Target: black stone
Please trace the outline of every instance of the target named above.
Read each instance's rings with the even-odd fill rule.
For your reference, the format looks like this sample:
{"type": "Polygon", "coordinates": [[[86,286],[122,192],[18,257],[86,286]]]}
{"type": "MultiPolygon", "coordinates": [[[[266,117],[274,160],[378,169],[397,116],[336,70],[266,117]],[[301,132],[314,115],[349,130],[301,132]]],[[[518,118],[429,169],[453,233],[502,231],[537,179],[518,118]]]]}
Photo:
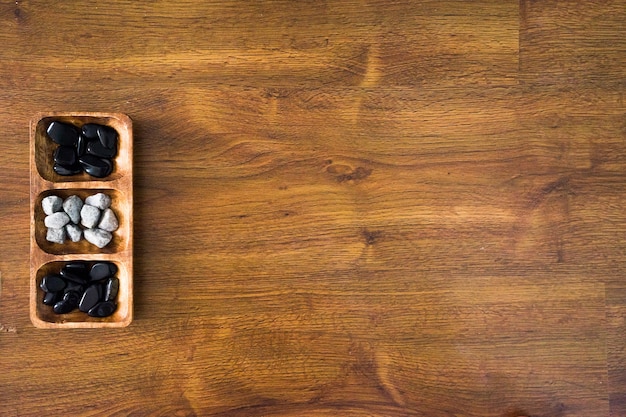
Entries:
{"type": "Polygon", "coordinates": [[[98,129],[99,125],[97,124],[90,123],[82,126],[82,133],[86,138],[90,139],[94,139],[98,138],[98,129]]]}
{"type": "Polygon", "coordinates": [[[92,281],[100,280],[111,277],[117,272],[117,266],[110,262],[98,262],[93,265],[91,269],[89,274],[92,281]]]}
{"type": "Polygon", "coordinates": [[[87,144],[86,150],[87,154],[93,155],[102,158],[111,158],[115,156],[117,152],[116,147],[108,148],[102,145],[102,143],[98,140],[90,140],[87,144]]]}
{"type": "Polygon", "coordinates": [[[76,165],[77,161],[77,156],[75,147],[69,146],[60,146],[54,151],[53,156],[54,162],[60,165],[65,166],[71,166],[76,165]]]}
{"type": "Polygon", "coordinates": [[[68,166],[63,166],[55,163],[53,167],[53,169],[56,173],[60,175],[65,176],[75,175],[81,172],[82,172],[82,168],[80,165],[68,166]]]}
{"type": "Polygon", "coordinates": [[[96,157],[92,155],[84,155],[79,158],[79,162],[87,173],[92,176],[100,178],[108,176],[112,171],[112,164],[109,160],[96,157]]]}
{"type": "Polygon", "coordinates": [[[103,125],[99,125],[97,131],[99,140],[103,146],[109,149],[116,149],[117,145],[117,140],[118,136],[116,130],[108,126],[103,125]]]}
{"type": "Polygon", "coordinates": [[[68,281],[70,281],[75,284],[82,285],[86,284],[88,279],[84,276],[79,275],[73,272],[69,271],[64,268],[65,269],[62,269],[60,273],[62,277],[66,279],[68,281]]]}
{"type": "Polygon", "coordinates": [[[102,286],[99,284],[93,284],[86,289],[81,298],[79,304],[79,310],[83,312],[89,312],[94,306],[100,302],[102,295],[102,286]]]}
{"type": "Polygon", "coordinates": [[[56,143],[60,145],[67,146],[76,146],[78,139],[78,130],[73,125],[56,121],[53,121],[48,127],[47,132],[48,136],[56,143]]]}
{"type": "Polygon", "coordinates": [[[56,303],[61,299],[61,293],[59,292],[46,292],[43,299],[43,304],[47,305],[52,306],[56,303]]]}
{"type": "Polygon", "coordinates": [[[60,275],[54,274],[49,274],[44,276],[41,282],[40,287],[43,291],[48,292],[55,292],[63,290],[66,286],[66,283],[60,275]]]}
{"type": "Polygon", "coordinates": [[[81,134],[78,139],[77,145],[76,146],[76,150],[77,154],[79,157],[84,155],[85,154],[88,140],[88,138],[82,134],[81,134]]]}
{"type": "Polygon", "coordinates": [[[70,303],[64,300],[62,300],[53,305],[53,311],[57,314],[65,314],[71,312],[75,307],[70,303]]]}
{"type": "Polygon", "coordinates": [[[77,291],[69,291],[64,293],[62,301],[64,301],[72,306],[72,308],[76,308],[79,304],[82,291],[81,292],[77,291]]]}
{"type": "Polygon", "coordinates": [[[107,301],[115,301],[116,298],[119,290],[119,279],[114,277],[108,279],[105,285],[105,293],[104,300],[107,301]]]}
{"type": "Polygon", "coordinates": [[[63,290],[64,297],[67,293],[72,292],[76,292],[79,296],[83,293],[85,289],[84,285],[79,284],[75,283],[68,283],[67,287],[63,290]]]}
{"type": "Polygon", "coordinates": [[[65,264],[61,270],[61,276],[64,272],[69,272],[82,278],[84,283],[88,280],[89,274],[89,266],[86,262],[78,261],[74,261],[65,264]]]}
{"type": "Polygon", "coordinates": [[[88,311],[88,315],[94,317],[106,317],[111,315],[116,310],[117,306],[114,302],[110,301],[106,301],[97,304],[88,311]]]}

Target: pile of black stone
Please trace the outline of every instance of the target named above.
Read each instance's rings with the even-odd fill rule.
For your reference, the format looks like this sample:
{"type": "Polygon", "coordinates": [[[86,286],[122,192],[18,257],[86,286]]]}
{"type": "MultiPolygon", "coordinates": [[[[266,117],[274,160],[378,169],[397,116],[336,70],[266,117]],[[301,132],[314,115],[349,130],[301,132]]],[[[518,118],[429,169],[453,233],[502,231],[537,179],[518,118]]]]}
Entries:
{"type": "Polygon", "coordinates": [[[57,314],[68,314],[77,308],[93,317],[106,317],[112,315],[117,308],[117,296],[119,288],[119,279],[115,277],[118,269],[114,263],[108,262],[99,262],[91,263],[83,261],[74,261],[65,264],[58,274],[52,273],[45,275],[40,283],[40,287],[45,293],[43,300],[44,305],[53,306],[53,311],[57,314]]]}
{"type": "Polygon", "coordinates": [[[90,123],[84,124],[80,130],[74,125],[53,120],[47,128],[47,136],[60,146],[55,149],[53,156],[54,162],[53,170],[59,175],[68,176],[78,174],[84,170],[88,174],[94,177],[102,178],[110,175],[113,170],[113,159],[117,153],[118,134],[115,129],[105,125],[90,123]]]}

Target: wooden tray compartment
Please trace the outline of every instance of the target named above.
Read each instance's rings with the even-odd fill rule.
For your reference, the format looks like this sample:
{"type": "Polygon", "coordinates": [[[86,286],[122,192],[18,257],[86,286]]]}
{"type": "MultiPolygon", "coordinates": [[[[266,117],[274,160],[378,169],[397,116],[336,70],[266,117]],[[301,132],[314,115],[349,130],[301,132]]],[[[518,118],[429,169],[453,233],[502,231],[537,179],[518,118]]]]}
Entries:
{"type": "Polygon", "coordinates": [[[123,327],[131,324],[133,312],[133,242],[132,120],[122,113],[82,113],[52,112],[38,115],[32,119],[30,129],[30,183],[31,234],[30,249],[30,317],[35,326],[41,328],[80,328],[123,327]],[[118,308],[112,316],[105,318],[94,318],[78,311],[62,315],[52,313],[52,307],[43,304],[43,292],[39,287],[42,278],[46,273],[58,271],[64,263],[77,260],[114,262],[118,267],[117,277],[120,281],[120,290],[117,298],[118,308]],[[62,198],[75,194],[83,198],[101,191],[112,198],[111,207],[119,220],[119,229],[113,233],[113,240],[105,247],[100,249],[86,241],[57,244],[45,241],[46,228],[43,222],[45,215],[41,207],[41,200],[48,195],[57,195],[62,198]],[[118,152],[115,158],[113,172],[106,178],[94,178],[85,173],[68,177],[60,176],[53,171],[52,154],[57,145],[47,137],[46,130],[51,121],[59,121],[80,126],[86,123],[95,123],[110,126],[118,132],[118,152]]]}

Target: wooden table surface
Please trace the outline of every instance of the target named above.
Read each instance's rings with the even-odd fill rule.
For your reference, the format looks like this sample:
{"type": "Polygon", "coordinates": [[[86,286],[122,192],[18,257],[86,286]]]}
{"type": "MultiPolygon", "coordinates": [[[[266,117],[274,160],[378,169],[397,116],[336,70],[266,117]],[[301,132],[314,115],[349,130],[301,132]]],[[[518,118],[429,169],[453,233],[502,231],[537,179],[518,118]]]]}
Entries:
{"type": "Polygon", "coordinates": [[[624,208],[626,179],[626,0],[578,1],[485,0],[467,1],[119,1],[107,6],[100,2],[12,1],[0,2],[0,283],[0,416],[495,416],[626,416],[626,212],[624,208]],[[134,321],[122,329],[42,330],[29,321],[29,120],[40,111],[95,111],[127,113],[134,121],[134,321]]]}

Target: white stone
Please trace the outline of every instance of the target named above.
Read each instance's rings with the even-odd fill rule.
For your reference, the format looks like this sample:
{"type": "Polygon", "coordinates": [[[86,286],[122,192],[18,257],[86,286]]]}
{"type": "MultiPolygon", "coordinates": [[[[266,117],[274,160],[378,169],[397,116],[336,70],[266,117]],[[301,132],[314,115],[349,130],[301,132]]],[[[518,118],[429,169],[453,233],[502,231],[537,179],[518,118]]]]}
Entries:
{"type": "Polygon", "coordinates": [[[69,216],[64,212],[56,212],[49,215],[45,217],[44,222],[45,226],[49,228],[62,229],[70,220],[69,216]]]}
{"type": "Polygon", "coordinates": [[[109,232],[112,232],[118,229],[119,225],[118,220],[115,214],[112,209],[108,208],[103,212],[102,217],[99,224],[98,223],[98,228],[105,230],[109,232]]]}
{"type": "Polygon", "coordinates": [[[72,242],[77,242],[81,240],[82,234],[83,233],[81,228],[77,225],[72,223],[70,223],[65,226],[65,228],[67,235],[72,242]]]}
{"type": "Polygon", "coordinates": [[[66,235],[65,229],[61,227],[62,228],[49,228],[47,229],[46,240],[53,243],[64,243],[66,235]]]}
{"type": "Polygon", "coordinates": [[[77,224],[80,222],[80,215],[83,204],[83,201],[77,195],[72,195],[66,199],[63,203],[63,209],[69,216],[72,223],[77,224]]]}
{"type": "Polygon", "coordinates": [[[112,239],[112,234],[107,231],[99,229],[86,229],[84,232],[84,236],[87,241],[93,244],[99,248],[105,247],[112,239]]]}
{"type": "Polygon", "coordinates": [[[62,210],[62,205],[63,201],[60,197],[53,195],[46,197],[42,199],[42,209],[46,215],[50,215],[54,213],[62,210]]]}
{"type": "Polygon", "coordinates": [[[81,219],[81,224],[87,228],[91,228],[95,227],[98,223],[101,214],[100,210],[96,207],[92,206],[88,204],[84,204],[81,209],[80,215],[81,219]]]}
{"type": "Polygon", "coordinates": [[[111,202],[111,198],[107,195],[103,193],[97,193],[86,198],[84,203],[96,207],[101,210],[105,210],[105,209],[110,207],[111,202]]]}

